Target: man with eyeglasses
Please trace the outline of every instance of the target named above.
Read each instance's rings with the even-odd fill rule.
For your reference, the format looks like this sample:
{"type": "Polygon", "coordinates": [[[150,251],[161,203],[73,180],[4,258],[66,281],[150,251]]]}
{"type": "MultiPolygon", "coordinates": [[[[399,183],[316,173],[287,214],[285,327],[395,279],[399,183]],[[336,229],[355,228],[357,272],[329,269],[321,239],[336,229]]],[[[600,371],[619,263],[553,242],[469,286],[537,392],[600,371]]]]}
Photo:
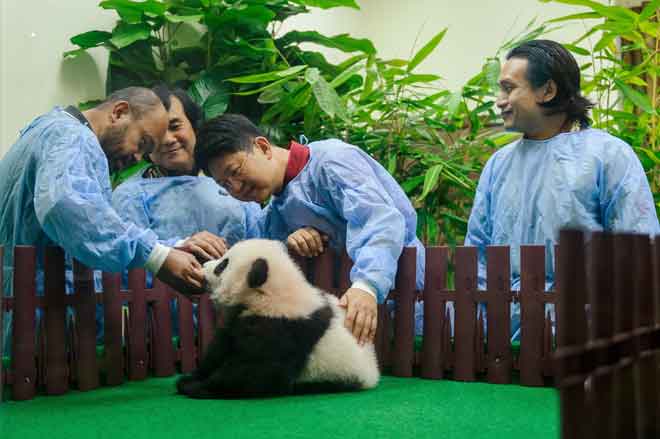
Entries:
{"type": "Polygon", "coordinates": [[[416,213],[405,193],[387,171],[370,156],[358,148],[336,139],[314,142],[307,146],[292,142],[288,150],[272,144],[253,123],[242,115],[226,114],[206,122],[200,130],[195,154],[197,165],[238,199],[245,201],[267,202],[261,230],[265,238],[286,241],[292,250],[303,256],[314,256],[324,250],[324,236],[335,249],[345,249],[355,264],[350,274],[352,284],[339,303],[347,309],[346,325],[362,344],[374,339],[377,322],[377,303],[383,303],[393,286],[398,260],[405,245],[417,248],[417,285],[422,288],[424,273],[424,247],[416,236],[416,213]]]}

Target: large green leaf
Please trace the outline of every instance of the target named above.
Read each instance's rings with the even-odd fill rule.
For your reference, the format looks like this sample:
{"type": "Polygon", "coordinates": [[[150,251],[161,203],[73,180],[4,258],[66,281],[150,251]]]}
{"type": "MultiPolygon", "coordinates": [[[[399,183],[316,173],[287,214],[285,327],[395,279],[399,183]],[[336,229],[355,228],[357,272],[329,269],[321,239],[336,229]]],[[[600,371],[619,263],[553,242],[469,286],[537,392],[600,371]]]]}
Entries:
{"type": "Polygon", "coordinates": [[[407,67],[407,71],[411,72],[423,61],[429,56],[442,40],[447,32],[447,27],[440,32],[436,35],[419,50],[413,57],[409,63],[407,67]]]}
{"type": "Polygon", "coordinates": [[[653,114],[655,111],[652,105],[648,96],[638,92],[631,87],[627,85],[619,79],[615,79],[614,81],[617,87],[624,95],[627,98],[635,105],[647,113],[653,114]]]}
{"type": "Polygon", "coordinates": [[[359,9],[359,7],[355,0],[290,0],[294,3],[304,6],[312,7],[316,7],[324,9],[328,9],[338,7],[348,7],[356,9],[359,9]]]}
{"type": "Polygon", "coordinates": [[[191,84],[188,90],[189,93],[194,102],[201,106],[209,97],[213,95],[229,89],[227,85],[223,83],[221,76],[212,72],[206,72],[191,84]]]}
{"type": "Polygon", "coordinates": [[[132,24],[120,23],[113,31],[110,41],[114,46],[120,49],[130,45],[139,40],[145,40],[149,38],[151,33],[151,28],[146,24],[141,23],[139,24],[132,24]]]}
{"type": "Polygon", "coordinates": [[[290,31],[278,40],[278,44],[284,47],[294,43],[302,43],[306,42],[318,44],[323,46],[340,50],[346,52],[353,52],[360,51],[369,54],[375,54],[376,50],[372,42],[367,39],[358,39],[350,37],[348,34],[342,34],[330,37],[325,36],[315,31],[290,31]]]}
{"type": "Polygon", "coordinates": [[[271,10],[263,6],[249,6],[245,7],[238,7],[225,10],[222,14],[218,15],[212,12],[206,14],[204,20],[209,27],[221,30],[225,28],[235,28],[239,25],[248,28],[253,32],[255,29],[266,29],[267,25],[275,18],[275,13],[271,10]]]}
{"type": "Polygon", "coordinates": [[[98,46],[106,42],[112,37],[112,33],[103,31],[94,30],[76,35],[70,39],[71,43],[75,44],[83,48],[90,48],[98,46]]]}
{"type": "Polygon", "coordinates": [[[317,69],[311,68],[305,74],[305,80],[311,85],[312,91],[320,108],[331,118],[338,117],[348,122],[348,115],[345,107],[335,89],[320,75],[317,69]]]}
{"type": "Polygon", "coordinates": [[[151,16],[160,16],[164,15],[168,7],[165,3],[155,0],[136,1],[128,0],[105,0],[98,5],[104,9],[115,9],[125,23],[133,24],[140,23],[144,14],[151,16]]]}
{"type": "Polygon", "coordinates": [[[284,70],[280,70],[264,73],[242,76],[238,77],[228,78],[227,81],[242,84],[249,84],[260,83],[277,80],[295,75],[308,67],[305,65],[299,65],[284,70]]]}
{"type": "Polygon", "coordinates": [[[206,120],[210,119],[225,113],[228,107],[229,103],[231,97],[227,90],[220,90],[213,94],[206,99],[202,107],[204,114],[206,120]]]}
{"type": "Polygon", "coordinates": [[[204,14],[183,15],[179,15],[167,13],[164,16],[167,21],[173,23],[198,23],[204,18],[204,14]]]}

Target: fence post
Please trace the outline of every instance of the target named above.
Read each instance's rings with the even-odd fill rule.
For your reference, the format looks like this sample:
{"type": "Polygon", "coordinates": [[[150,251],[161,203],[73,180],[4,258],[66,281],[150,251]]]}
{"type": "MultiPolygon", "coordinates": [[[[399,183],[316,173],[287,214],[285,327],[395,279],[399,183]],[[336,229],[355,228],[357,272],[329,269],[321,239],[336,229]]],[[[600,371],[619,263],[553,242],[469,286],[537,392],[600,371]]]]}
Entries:
{"type": "Polygon", "coordinates": [[[36,283],[36,248],[31,246],[15,246],[14,251],[14,301],[12,337],[13,341],[12,358],[13,379],[12,396],[14,400],[26,400],[34,398],[36,391],[35,341],[36,283]]]}
{"type": "Polygon", "coordinates": [[[654,319],[652,255],[650,237],[646,235],[635,235],[634,240],[634,254],[635,252],[633,295],[635,299],[635,313],[637,317],[634,325],[636,335],[636,351],[640,353],[637,365],[639,392],[638,404],[639,426],[639,438],[657,437],[659,432],[656,428],[656,411],[658,400],[656,392],[657,387],[656,358],[652,350],[651,333],[653,329],[654,319]]]}
{"type": "Polygon", "coordinates": [[[146,335],[146,302],[145,279],[145,273],[144,269],[134,269],[129,271],[128,279],[131,298],[129,309],[128,347],[129,357],[128,371],[130,380],[144,380],[147,376],[147,367],[148,363],[147,358],[146,335]]]}
{"type": "Polygon", "coordinates": [[[614,266],[614,307],[615,311],[614,334],[614,339],[622,342],[619,349],[620,357],[615,369],[615,384],[614,399],[617,403],[617,409],[614,414],[615,422],[615,437],[638,437],[638,428],[636,402],[639,390],[636,386],[633,341],[627,337],[632,336],[635,322],[635,310],[636,292],[634,288],[634,235],[628,234],[619,234],[614,236],[615,247],[614,252],[615,259],[614,266]]]}
{"type": "Polygon", "coordinates": [[[175,293],[177,300],[179,336],[179,355],[181,367],[181,373],[191,373],[195,368],[195,357],[194,334],[193,306],[190,298],[176,292],[175,293]]]}
{"type": "Polygon", "coordinates": [[[477,287],[477,247],[456,247],[455,268],[455,282],[456,286],[454,346],[455,357],[454,366],[454,379],[461,381],[475,381],[475,345],[476,307],[475,299],[477,287]]]}
{"type": "MultiPolygon", "coordinates": [[[[612,235],[600,232],[593,232],[589,246],[590,272],[588,288],[591,318],[589,339],[592,344],[599,347],[597,362],[606,364],[608,360],[607,349],[613,335],[614,309],[613,285],[614,279],[614,248],[612,235]]],[[[614,438],[614,420],[616,408],[613,398],[614,383],[613,366],[601,366],[594,371],[590,390],[592,405],[592,412],[599,415],[590,418],[590,425],[594,437],[602,439],[614,438]]]]}
{"type": "Polygon", "coordinates": [[[4,297],[5,293],[4,288],[4,247],[0,245],[0,262],[2,265],[0,268],[0,404],[2,404],[3,399],[4,377],[4,368],[2,359],[4,355],[4,316],[5,312],[4,307],[4,297]]]}
{"type": "Polygon", "coordinates": [[[543,343],[543,328],[545,320],[543,296],[545,292],[545,247],[539,246],[521,246],[520,250],[521,284],[520,295],[521,317],[521,334],[519,363],[520,371],[520,381],[522,385],[539,386],[543,385],[543,365],[542,361],[543,343]]]}
{"type": "Polygon", "coordinates": [[[93,274],[92,270],[75,260],[73,261],[74,272],[74,284],[76,305],[76,326],[78,330],[78,365],[77,370],[78,388],[82,391],[94,389],[99,386],[99,374],[96,353],[96,297],[93,274]]]}
{"type": "Polygon", "coordinates": [[[557,364],[557,382],[560,392],[561,435],[562,439],[586,438],[586,421],[589,417],[586,408],[586,403],[584,382],[585,378],[579,371],[580,362],[574,357],[582,352],[582,348],[587,341],[587,329],[584,309],[586,299],[585,295],[586,285],[584,245],[582,232],[569,230],[560,231],[560,251],[556,272],[559,289],[558,326],[562,327],[558,340],[558,348],[556,352],[557,364]]]}
{"type": "Polygon", "coordinates": [[[169,287],[157,278],[154,277],[153,284],[153,294],[155,301],[153,308],[154,321],[155,323],[152,332],[153,339],[151,343],[153,350],[152,354],[153,358],[154,374],[157,377],[164,377],[173,375],[175,371],[174,351],[172,341],[172,325],[171,296],[169,287]]]}
{"type": "Polygon", "coordinates": [[[512,363],[510,317],[511,288],[510,275],[510,248],[505,246],[488,246],[487,251],[487,293],[488,297],[487,316],[487,329],[488,360],[487,373],[489,383],[506,384],[511,382],[512,363]]]}
{"type": "Polygon", "coordinates": [[[46,247],[44,258],[44,289],[46,304],[45,318],[46,322],[46,390],[49,395],[65,394],[68,390],[68,368],[66,350],[66,335],[65,274],[64,253],[60,247],[46,247]]]}
{"type": "Polygon", "coordinates": [[[425,280],[423,296],[424,302],[424,325],[421,374],[422,378],[437,379],[442,379],[444,370],[444,356],[448,354],[443,351],[443,335],[442,331],[445,317],[446,302],[442,295],[446,289],[446,279],[448,256],[448,247],[426,247],[426,259],[425,280]]]}
{"type": "Polygon", "coordinates": [[[122,384],[124,380],[124,366],[122,342],[122,322],[123,318],[121,292],[120,294],[121,282],[121,275],[116,273],[109,273],[103,272],[102,276],[103,288],[104,318],[104,359],[106,374],[106,384],[112,386],[122,384]]]}
{"type": "Polygon", "coordinates": [[[199,335],[198,356],[198,365],[205,354],[208,346],[211,342],[213,337],[216,322],[214,310],[209,294],[203,294],[199,297],[198,312],[198,326],[199,335]]]}
{"type": "Polygon", "coordinates": [[[399,261],[396,279],[394,350],[393,371],[394,376],[407,377],[412,376],[414,357],[414,313],[416,297],[415,291],[416,287],[416,248],[408,247],[403,250],[399,261]]]}

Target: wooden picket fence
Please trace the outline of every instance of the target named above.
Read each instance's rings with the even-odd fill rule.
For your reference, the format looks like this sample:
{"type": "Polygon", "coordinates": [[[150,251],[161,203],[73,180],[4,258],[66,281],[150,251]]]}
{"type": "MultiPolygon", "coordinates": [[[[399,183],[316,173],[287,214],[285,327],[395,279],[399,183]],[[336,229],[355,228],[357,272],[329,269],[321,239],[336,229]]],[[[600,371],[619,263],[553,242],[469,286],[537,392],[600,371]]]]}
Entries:
{"type": "Polygon", "coordinates": [[[560,392],[561,430],[564,439],[660,438],[660,238],[643,235],[594,233],[586,239],[581,232],[561,232],[560,241],[561,253],[558,258],[558,289],[561,300],[557,313],[559,328],[557,358],[557,383],[560,392]]]}
{"type": "MultiPolygon", "coordinates": [[[[64,253],[59,248],[48,248],[44,255],[45,279],[44,296],[37,296],[35,286],[36,248],[15,247],[14,295],[0,303],[0,310],[13,310],[12,355],[9,370],[0,371],[0,382],[11,387],[11,397],[16,400],[32,399],[39,392],[51,395],[63,394],[73,387],[79,390],[91,390],[103,385],[118,385],[127,380],[142,380],[151,375],[160,377],[192,371],[213,336],[218,318],[207,294],[192,299],[199,304],[197,327],[193,324],[192,301],[155,279],[153,288],[146,289],[143,269],[129,272],[128,291],[121,291],[119,274],[103,273],[103,293],[95,293],[92,270],[74,263],[74,294],[65,295],[64,253]],[[98,357],[95,336],[95,307],[98,302],[104,305],[105,330],[103,355],[98,357]],[[172,343],[171,299],[178,301],[178,343],[172,343]],[[44,317],[37,326],[35,308],[44,310],[44,317]],[[67,320],[66,306],[74,307],[75,318],[67,320]]],[[[548,384],[554,375],[552,353],[554,344],[552,325],[544,310],[546,303],[555,303],[555,294],[545,292],[545,250],[543,246],[522,246],[521,251],[521,291],[510,291],[509,247],[488,247],[488,283],[486,291],[477,291],[477,248],[457,247],[454,254],[455,289],[446,288],[450,250],[446,247],[426,248],[426,277],[424,293],[416,292],[416,249],[407,247],[400,258],[395,288],[390,297],[395,303],[394,317],[380,304],[376,346],[380,365],[385,372],[402,377],[413,376],[414,371],[424,378],[469,381],[481,379],[491,383],[510,383],[519,372],[519,384],[535,386],[548,384]],[[510,304],[513,300],[521,305],[521,336],[519,352],[514,354],[510,341],[510,304]],[[424,322],[423,347],[415,353],[414,315],[415,302],[424,298],[424,322]],[[455,310],[453,328],[445,305],[453,301],[455,310]],[[486,303],[488,314],[487,323],[478,311],[478,303],[486,303]]],[[[349,274],[352,264],[347,255],[337,256],[328,251],[315,259],[296,259],[314,284],[336,295],[343,293],[350,285],[349,274]]]]}

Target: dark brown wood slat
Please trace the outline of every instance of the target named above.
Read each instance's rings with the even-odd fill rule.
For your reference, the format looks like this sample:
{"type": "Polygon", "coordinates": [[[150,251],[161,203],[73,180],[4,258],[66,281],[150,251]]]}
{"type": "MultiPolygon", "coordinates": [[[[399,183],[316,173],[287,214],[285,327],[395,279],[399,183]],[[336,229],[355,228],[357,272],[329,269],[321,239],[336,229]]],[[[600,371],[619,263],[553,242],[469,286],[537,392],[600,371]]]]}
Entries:
{"type": "Polygon", "coordinates": [[[446,302],[442,299],[441,292],[446,289],[446,279],[448,256],[448,247],[426,247],[425,289],[423,294],[424,304],[424,320],[421,377],[431,379],[442,379],[444,371],[444,359],[442,339],[442,335],[445,313],[446,302]]]}
{"type": "MultiPolygon", "coordinates": [[[[635,303],[635,318],[634,325],[638,333],[652,329],[654,322],[653,275],[651,242],[649,236],[637,234],[634,238],[634,271],[633,296],[635,303]]],[[[636,341],[636,350],[641,354],[636,366],[638,370],[637,373],[639,390],[637,411],[639,419],[639,438],[657,437],[660,432],[657,428],[657,420],[655,414],[658,401],[657,389],[658,385],[658,368],[659,364],[654,354],[643,344],[648,340],[638,337],[636,341]]]]}
{"type": "Polygon", "coordinates": [[[312,259],[312,266],[313,280],[312,284],[321,289],[328,292],[332,291],[334,288],[335,263],[337,258],[334,252],[330,249],[326,249],[320,256],[312,259]]]}
{"type": "MultiPolygon", "coordinates": [[[[3,266],[0,270],[0,286],[2,286],[0,292],[0,358],[4,355],[5,350],[4,345],[4,340],[5,336],[4,331],[4,317],[5,313],[4,302],[4,294],[5,296],[4,287],[4,246],[0,246],[0,261],[3,261],[3,266]]],[[[0,404],[2,404],[3,398],[3,389],[5,385],[6,372],[4,370],[4,362],[0,360],[0,404]]]]}
{"type": "Polygon", "coordinates": [[[489,246],[487,250],[487,289],[488,301],[487,310],[488,376],[488,383],[507,384],[511,382],[512,360],[511,346],[510,311],[511,290],[510,283],[510,254],[509,247],[503,246],[489,246]]]}
{"type": "Polygon", "coordinates": [[[521,385],[539,386],[544,385],[542,356],[543,346],[544,304],[542,297],[545,292],[545,247],[535,246],[521,246],[520,252],[521,280],[520,300],[521,312],[521,331],[519,364],[521,385]]]}
{"type": "Polygon", "coordinates": [[[142,269],[134,269],[129,272],[128,283],[132,298],[129,307],[129,330],[128,347],[129,355],[128,374],[129,380],[141,380],[146,379],[148,371],[147,342],[147,310],[145,280],[145,271],[142,269]]]}
{"type": "Polygon", "coordinates": [[[395,289],[396,293],[395,318],[393,375],[403,377],[408,377],[412,376],[414,356],[414,334],[415,318],[414,314],[416,297],[416,248],[404,248],[400,258],[397,272],[395,289]]]}
{"type": "Polygon", "coordinates": [[[124,381],[124,377],[122,340],[123,336],[122,331],[122,301],[120,293],[121,281],[121,275],[117,273],[104,273],[102,274],[103,290],[104,318],[104,366],[106,373],[106,385],[112,386],[121,385],[124,381]]]}
{"type": "Polygon", "coordinates": [[[182,373],[191,373],[195,368],[195,355],[194,334],[193,311],[193,305],[189,298],[181,294],[177,294],[178,323],[179,329],[179,348],[182,373]]]}
{"type": "Polygon", "coordinates": [[[46,330],[46,393],[50,395],[59,395],[68,392],[68,370],[66,350],[66,307],[64,303],[65,293],[65,275],[64,252],[59,247],[47,247],[44,253],[44,271],[45,299],[47,304],[45,312],[46,330]]]}
{"type": "MultiPolygon", "coordinates": [[[[635,321],[634,310],[635,301],[634,278],[634,235],[626,234],[614,235],[614,327],[615,339],[633,330],[635,321]]],[[[635,372],[632,361],[630,349],[624,349],[615,373],[614,399],[618,404],[614,414],[615,422],[615,437],[627,437],[634,438],[638,436],[638,428],[636,404],[635,402],[638,397],[638,389],[635,385],[635,372]]]]}
{"type": "Polygon", "coordinates": [[[569,230],[560,231],[560,248],[556,272],[558,291],[558,328],[562,328],[558,338],[557,363],[557,381],[560,391],[561,437],[565,439],[581,439],[591,437],[586,435],[586,402],[584,382],[584,377],[580,376],[575,377],[573,367],[574,361],[571,357],[576,347],[582,347],[587,342],[587,330],[584,312],[586,300],[586,289],[585,252],[582,232],[569,230]]]}
{"type": "Polygon", "coordinates": [[[78,371],[77,378],[79,390],[86,391],[94,389],[99,387],[99,371],[96,353],[96,301],[93,274],[92,270],[86,267],[77,261],[74,261],[74,291],[78,302],[75,308],[76,312],[76,317],[78,341],[78,371]]]}
{"type": "Polygon", "coordinates": [[[154,375],[158,377],[172,376],[175,372],[175,356],[172,341],[172,316],[171,301],[172,297],[169,287],[157,278],[154,278],[153,285],[153,292],[158,293],[158,298],[153,305],[154,325],[152,333],[154,339],[152,340],[153,352],[152,351],[153,359],[154,375]]]}
{"type": "Polygon", "coordinates": [[[199,297],[198,312],[198,325],[199,343],[198,352],[200,353],[199,362],[205,354],[208,346],[211,342],[214,335],[216,319],[212,303],[209,294],[203,294],[199,297]]]}
{"type": "Polygon", "coordinates": [[[477,288],[477,247],[457,247],[455,260],[456,266],[455,282],[456,286],[455,319],[454,348],[454,378],[459,381],[474,381],[476,365],[474,340],[475,335],[476,306],[474,298],[477,288]]]}
{"type": "MultiPolygon", "coordinates": [[[[590,267],[591,271],[588,277],[588,300],[590,304],[591,322],[589,329],[589,340],[593,343],[603,343],[610,340],[613,334],[614,310],[614,297],[613,286],[614,278],[613,255],[614,251],[612,235],[600,232],[592,233],[589,251],[590,267]]],[[[594,437],[605,439],[614,439],[614,414],[616,402],[612,399],[614,382],[611,367],[605,366],[595,370],[591,378],[590,400],[592,404],[591,411],[599,415],[590,418],[590,424],[594,437]]],[[[606,361],[604,357],[601,361],[606,361]]]]}
{"type": "Polygon", "coordinates": [[[12,351],[12,364],[13,376],[12,397],[16,400],[28,400],[34,398],[36,391],[36,366],[35,362],[36,350],[35,342],[36,278],[36,248],[27,246],[15,246],[14,251],[14,304],[12,338],[13,342],[12,351]]]}

